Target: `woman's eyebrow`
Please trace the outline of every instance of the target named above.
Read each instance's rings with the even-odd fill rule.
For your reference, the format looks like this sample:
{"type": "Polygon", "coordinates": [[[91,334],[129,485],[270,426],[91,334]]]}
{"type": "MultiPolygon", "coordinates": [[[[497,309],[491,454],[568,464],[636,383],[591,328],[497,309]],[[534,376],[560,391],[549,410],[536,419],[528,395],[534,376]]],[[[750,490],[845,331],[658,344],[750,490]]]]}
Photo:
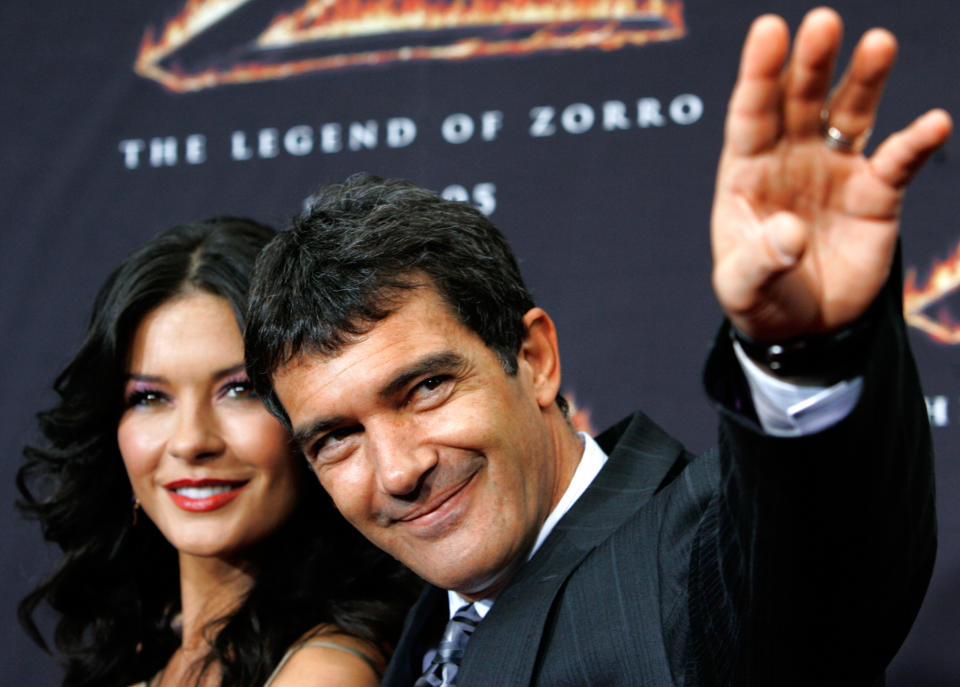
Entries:
{"type": "Polygon", "coordinates": [[[123,381],[135,381],[155,383],[163,383],[167,381],[163,376],[129,373],[123,376],[123,381]]]}
{"type": "Polygon", "coordinates": [[[222,377],[234,375],[239,372],[244,371],[245,367],[245,363],[241,362],[231,366],[217,371],[212,374],[212,378],[217,379],[222,377]]]}

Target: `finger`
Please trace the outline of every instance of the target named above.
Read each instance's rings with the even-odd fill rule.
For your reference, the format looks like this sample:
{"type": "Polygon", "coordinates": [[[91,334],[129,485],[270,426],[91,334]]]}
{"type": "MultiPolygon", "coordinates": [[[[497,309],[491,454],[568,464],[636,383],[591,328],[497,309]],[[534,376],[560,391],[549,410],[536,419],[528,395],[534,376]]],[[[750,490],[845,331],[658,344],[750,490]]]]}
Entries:
{"type": "Polygon", "coordinates": [[[928,112],[915,120],[906,128],[888,137],[878,148],[870,160],[871,167],[876,175],[887,184],[898,189],[906,186],[935,150],[945,143],[952,129],[952,120],[948,113],[939,108],[928,112]]]}
{"type": "Polygon", "coordinates": [[[743,47],[738,75],[729,103],[725,131],[725,145],[730,146],[733,152],[745,155],[757,153],[773,145],[778,138],[781,128],[781,71],[789,44],[789,31],[783,19],[774,15],[765,15],[756,19],[751,26],[743,47]]]}
{"type": "Polygon", "coordinates": [[[829,99],[828,106],[829,116],[828,125],[836,128],[847,138],[854,139],[862,137],[870,131],[874,122],[877,108],[888,76],[894,63],[897,51],[897,43],[894,35],[883,29],[874,29],[865,33],[855,49],[848,69],[829,99]]]}
{"type": "Polygon", "coordinates": [[[808,13],[798,29],[790,62],[787,68],[784,103],[784,127],[787,135],[796,138],[818,135],[820,130],[820,116],[826,100],[833,74],[834,65],[842,37],[843,25],[839,15],[830,8],[818,8],[808,13]]]}
{"type": "Polygon", "coordinates": [[[714,275],[714,286],[721,304],[729,314],[745,314],[755,309],[759,303],[764,302],[763,293],[774,279],[794,266],[800,260],[807,246],[807,226],[794,213],[778,212],[755,224],[754,231],[746,233],[717,266],[714,275]]]}

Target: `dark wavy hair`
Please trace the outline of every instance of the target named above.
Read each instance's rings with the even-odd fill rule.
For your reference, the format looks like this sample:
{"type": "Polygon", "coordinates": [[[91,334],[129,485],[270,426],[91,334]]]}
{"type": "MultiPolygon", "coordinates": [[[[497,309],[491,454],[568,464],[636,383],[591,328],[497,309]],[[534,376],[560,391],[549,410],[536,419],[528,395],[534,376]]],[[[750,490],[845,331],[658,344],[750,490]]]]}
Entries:
{"type": "MultiPolygon", "coordinates": [[[[245,337],[246,359],[254,387],[272,413],[289,425],[289,419],[274,392],[270,376],[302,352],[334,355],[354,336],[362,334],[393,311],[402,293],[426,284],[435,288],[462,324],[476,333],[498,357],[507,374],[516,374],[517,357],[524,335],[523,315],[536,304],[526,286],[510,246],[499,230],[470,204],[446,200],[405,180],[357,173],[343,183],[322,188],[288,231],[281,232],[262,252],[255,267],[245,337]]],[[[557,404],[566,412],[566,401],[558,395],[557,404]]]]}
{"type": "MultiPolygon", "coordinates": [[[[273,229],[246,219],[221,217],[170,228],[132,254],[107,280],[96,298],[86,337],[77,355],[54,382],[60,403],[37,416],[46,446],[24,448],[25,462],[18,471],[19,507],[24,516],[39,521],[45,539],[58,545],[64,553],[52,575],[19,603],[20,624],[43,649],[51,651],[33,617],[41,604],[48,604],[59,616],[53,635],[54,648],[65,668],[64,685],[126,685],[150,678],[164,666],[181,641],[170,623],[179,611],[178,554],[147,517],[133,525],[130,486],[117,445],[116,430],[122,411],[122,388],[129,342],[138,324],[149,311],[176,296],[196,289],[226,298],[243,330],[251,269],[258,251],[276,234],[273,229]]],[[[257,578],[238,609],[205,629],[212,646],[198,675],[218,664],[223,686],[262,684],[288,647],[310,629],[325,622],[370,642],[388,656],[417,587],[411,575],[360,536],[336,511],[303,459],[297,461],[303,468],[301,496],[291,517],[256,550],[257,578]]]]}

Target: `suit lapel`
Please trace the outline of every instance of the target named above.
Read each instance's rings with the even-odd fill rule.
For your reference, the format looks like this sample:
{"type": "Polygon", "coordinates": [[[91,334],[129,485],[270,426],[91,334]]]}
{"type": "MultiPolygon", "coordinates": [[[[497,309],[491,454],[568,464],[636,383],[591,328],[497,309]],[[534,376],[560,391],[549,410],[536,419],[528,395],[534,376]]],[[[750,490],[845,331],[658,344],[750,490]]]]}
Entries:
{"type": "Polygon", "coordinates": [[[441,626],[446,623],[447,607],[447,592],[432,585],[426,585],[420,597],[408,614],[402,635],[384,676],[381,687],[410,687],[421,674],[420,666],[415,666],[413,662],[422,656],[420,644],[427,637],[432,636],[431,627],[441,617],[441,626]]]}
{"type": "Polygon", "coordinates": [[[589,488],[561,520],[532,560],[523,566],[472,636],[458,677],[458,687],[474,685],[525,685],[531,683],[545,624],[559,590],[584,558],[635,512],[674,474],[688,462],[681,445],[658,427],[643,414],[638,412],[601,435],[597,440],[610,458],[589,488]]]}
{"type": "Polygon", "coordinates": [[[639,411],[597,436],[598,445],[609,455],[609,460],[590,487],[561,521],[556,529],[566,533],[581,547],[593,547],[603,541],[629,517],[648,501],[654,493],[683,469],[692,457],[684,451],[682,444],[665,432],[643,413],[639,411]]]}

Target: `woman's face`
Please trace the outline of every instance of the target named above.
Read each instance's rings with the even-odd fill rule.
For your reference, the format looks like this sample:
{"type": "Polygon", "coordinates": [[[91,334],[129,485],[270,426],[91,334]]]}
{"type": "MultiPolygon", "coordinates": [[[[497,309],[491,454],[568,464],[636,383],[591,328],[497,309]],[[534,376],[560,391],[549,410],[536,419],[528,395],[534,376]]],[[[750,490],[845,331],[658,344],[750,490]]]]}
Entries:
{"type": "Polygon", "coordinates": [[[299,491],[298,469],[285,430],[254,395],[244,368],[242,338],[232,310],[226,299],[202,292],[193,292],[160,305],[145,316],[134,333],[128,356],[124,394],[124,410],[118,428],[118,445],[135,494],[141,501],[142,508],[180,554],[236,558],[277,529],[292,513],[299,491]]]}

